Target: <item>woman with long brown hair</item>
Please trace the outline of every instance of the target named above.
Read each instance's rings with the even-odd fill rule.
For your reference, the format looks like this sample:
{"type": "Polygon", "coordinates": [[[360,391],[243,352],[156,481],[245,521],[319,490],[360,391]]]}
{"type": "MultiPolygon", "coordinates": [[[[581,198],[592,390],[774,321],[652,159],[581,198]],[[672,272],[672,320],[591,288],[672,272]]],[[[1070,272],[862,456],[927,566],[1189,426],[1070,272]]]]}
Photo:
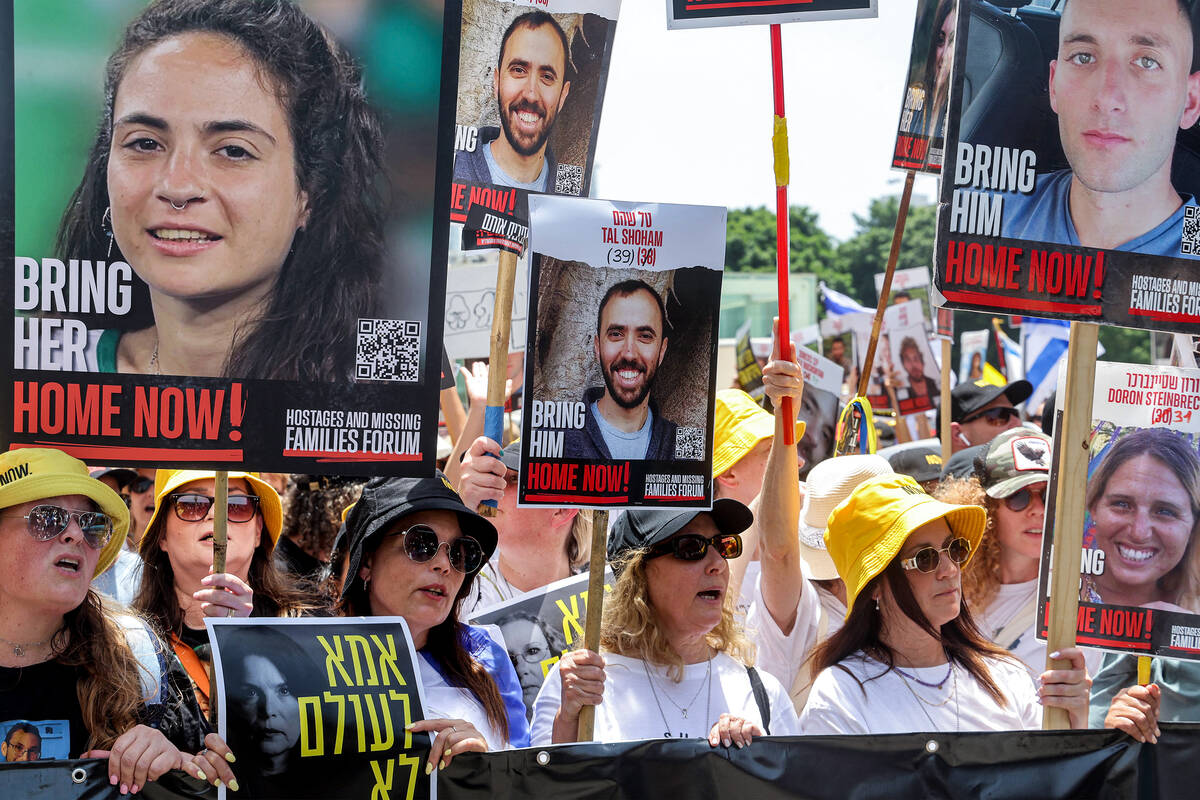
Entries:
{"type": "Polygon", "coordinates": [[[161,635],[168,640],[191,677],[202,708],[209,713],[210,681],[206,664],[210,659],[209,641],[203,618],[210,616],[295,616],[314,610],[313,595],[297,589],[273,562],[272,551],[281,531],[281,505],[278,493],[254,472],[229,472],[227,508],[227,549],[226,572],[213,574],[213,530],[215,519],[215,472],[188,470],[159,470],[156,477],[154,513],[139,546],[145,565],[142,582],[132,607],[156,625],[161,635]]]}
{"type": "Polygon", "coordinates": [[[0,547],[6,556],[0,561],[0,725],[6,731],[19,731],[21,741],[6,736],[5,760],[35,760],[47,758],[107,758],[110,780],[124,794],[137,791],[171,769],[185,769],[194,777],[236,784],[227,764],[219,765],[229,748],[209,731],[177,666],[145,623],[106,604],[89,583],[113,564],[127,531],[130,516],[119,495],[89,475],[85,464],[56,449],[26,448],[0,454],[0,547]],[[217,759],[191,755],[206,745],[222,755],[217,759]],[[56,743],[42,739],[45,728],[58,730],[63,738],[56,743]]]}
{"type": "Polygon", "coordinates": [[[481,630],[461,623],[459,615],[482,566],[496,549],[497,531],[490,522],[467,507],[439,471],[430,479],[375,478],[368,482],[345,520],[345,550],[349,561],[339,609],[347,616],[398,616],[404,619],[417,652],[423,687],[426,718],[408,730],[435,733],[427,773],[439,764],[446,766],[455,754],[528,746],[529,736],[520,684],[506,651],[481,630]]]}
{"type": "Polygon", "coordinates": [[[1019,662],[980,634],[962,597],[961,572],[982,538],[987,517],[982,507],[950,505],[932,498],[909,476],[883,475],[864,482],[831,513],[826,538],[830,554],[846,586],[848,610],[845,625],[817,648],[813,656],[817,677],[800,721],[804,733],[893,733],[923,731],[993,731],[1040,727],[1043,704],[1067,709],[1073,727],[1087,727],[1089,681],[1081,651],[1073,647],[1051,655],[1071,661],[1071,669],[1044,671],[1039,689],[1019,662]]]}

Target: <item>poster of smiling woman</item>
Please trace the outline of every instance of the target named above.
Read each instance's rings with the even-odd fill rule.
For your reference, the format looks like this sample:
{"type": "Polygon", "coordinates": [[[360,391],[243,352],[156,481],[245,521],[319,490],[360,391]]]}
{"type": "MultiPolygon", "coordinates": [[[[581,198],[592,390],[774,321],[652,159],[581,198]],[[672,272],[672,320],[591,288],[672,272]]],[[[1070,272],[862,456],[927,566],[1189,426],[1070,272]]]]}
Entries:
{"type": "Polygon", "coordinates": [[[50,445],[105,463],[216,466],[246,462],[274,471],[399,474],[429,471],[433,461],[440,345],[442,321],[448,224],[432,211],[448,199],[453,120],[440,112],[454,95],[454,76],[442,81],[442,47],[457,53],[458,0],[396,4],[380,0],[343,4],[283,0],[243,3],[216,0],[112,0],[102,3],[16,1],[0,67],[7,73],[10,143],[0,167],[16,194],[5,193],[3,229],[15,258],[15,273],[0,286],[14,320],[2,327],[13,380],[0,390],[1,446],[50,445]],[[407,41],[403,64],[387,56],[400,33],[407,41]]]}
{"type": "MultiPolygon", "coordinates": [[[[1086,497],[1082,499],[1087,511],[1080,563],[1080,605],[1077,639],[1081,644],[1150,655],[1200,659],[1200,370],[1100,362],[1097,366],[1093,404],[1093,425],[1086,497]]],[[[1052,537],[1043,537],[1042,602],[1048,602],[1046,576],[1052,537]]]]}
{"type": "Polygon", "coordinates": [[[1200,128],[1200,51],[1196,50],[1196,3],[1177,0],[1072,0],[1049,9],[1029,3],[1010,10],[982,0],[962,0],[958,5],[952,85],[935,254],[935,285],[951,308],[1114,323],[1122,326],[1192,333],[1200,332],[1200,128]]]}
{"type": "Polygon", "coordinates": [[[529,311],[519,501],[523,505],[574,506],[616,508],[645,505],[708,508],[711,502],[711,460],[720,287],[724,258],[726,209],[722,208],[531,196],[529,311]]]}

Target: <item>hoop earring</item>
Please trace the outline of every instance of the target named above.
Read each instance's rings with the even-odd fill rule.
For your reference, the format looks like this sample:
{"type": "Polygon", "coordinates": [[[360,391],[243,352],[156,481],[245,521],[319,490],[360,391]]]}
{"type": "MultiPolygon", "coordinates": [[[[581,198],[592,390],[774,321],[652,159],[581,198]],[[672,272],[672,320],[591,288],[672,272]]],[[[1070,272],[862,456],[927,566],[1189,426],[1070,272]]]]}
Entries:
{"type": "Polygon", "coordinates": [[[107,206],[102,215],[101,225],[101,229],[108,239],[108,246],[106,256],[106,260],[111,259],[111,253],[114,239],[114,235],[111,223],[111,207],[107,206]]]}

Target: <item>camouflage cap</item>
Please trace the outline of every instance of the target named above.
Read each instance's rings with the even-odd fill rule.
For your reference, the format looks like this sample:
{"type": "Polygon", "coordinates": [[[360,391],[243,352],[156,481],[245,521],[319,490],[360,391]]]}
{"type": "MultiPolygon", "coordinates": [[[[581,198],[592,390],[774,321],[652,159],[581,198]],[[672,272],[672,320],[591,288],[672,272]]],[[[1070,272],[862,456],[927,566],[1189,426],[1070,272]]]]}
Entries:
{"type": "Polygon", "coordinates": [[[1025,487],[1048,480],[1052,464],[1052,440],[1042,432],[1023,427],[1019,427],[1003,432],[990,443],[979,479],[988,496],[999,499],[1007,497],[1025,487]]]}

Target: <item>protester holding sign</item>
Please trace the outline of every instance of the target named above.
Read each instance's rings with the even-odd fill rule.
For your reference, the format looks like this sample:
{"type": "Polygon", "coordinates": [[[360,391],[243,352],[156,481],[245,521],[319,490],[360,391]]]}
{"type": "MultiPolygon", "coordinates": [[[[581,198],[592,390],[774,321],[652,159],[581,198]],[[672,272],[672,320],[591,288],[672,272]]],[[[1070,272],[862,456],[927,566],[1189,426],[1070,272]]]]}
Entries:
{"type": "Polygon", "coordinates": [[[1042,703],[1068,710],[1073,727],[1086,727],[1089,685],[1081,651],[1072,647],[1060,653],[1074,668],[1043,673],[1039,690],[1017,660],[981,636],[962,598],[960,576],[985,531],[986,515],[980,507],[945,504],[927,495],[911,477],[892,474],[869,479],[831,513],[826,540],[829,552],[846,586],[848,611],[845,625],[817,648],[814,659],[818,674],[800,722],[805,733],[885,733],[923,731],[979,731],[1039,728],[1042,703]]]}
{"type": "Polygon", "coordinates": [[[141,553],[147,567],[133,607],[151,621],[170,643],[191,677],[202,708],[209,713],[210,681],[206,662],[210,661],[209,638],[203,619],[210,616],[295,616],[312,610],[319,599],[296,588],[274,562],[272,553],[281,531],[282,515],[279,495],[254,472],[230,472],[227,505],[227,571],[213,574],[213,530],[215,522],[215,480],[213,471],[189,470],[159,470],[156,477],[155,510],[141,544],[141,553]]]}
{"type": "Polygon", "coordinates": [[[378,121],[364,99],[360,70],[347,53],[297,6],[286,0],[239,4],[210,0],[167,0],[150,5],[130,26],[106,67],[104,115],[82,180],[68,204],[57,244],[62,257],[125,262],[149,289],[149,302],[125,319],[130,327],[109,329],[93,340],[89,361],[102,371],[331,381],[345,379],[353,366],[356,320],[372,316],[371,287],[379,281],[383,247],[383,207],[375,188],[381,173],[382,139],[378,121]]]}
{"type": "Polygon", "coordinates": [[[796,716],[785,690],[775,678],[748,665],[753,649],[734,617],[727,560],[742,555],[741,533],[753,522],[749,508],[732,499],[717,499],[711,511],[638,510],[624,512],[614,523],[608,542],[608,558],[618,576],[612,595],[605,603],[601,640],[604,656],[586,649],[567,654],[551,669],[534,705],[533,744],[576,741],[579,715],[585,705],[595,706],[594,738],[599,742],[663,737],[706,738],[712,746],[745,746],[756,736],[798,733],[796,716]]]}
{"type": "Polygon", "coordinates": [[[429,479],[371,479],[347,517],[346,532],[349,567],[339,609],[347,616],[403,616],[419,655],[427,718],[410,729],[436,733],[427,773],[439,763],[445,766],[456,753],[528,746],[528,730],[520,685],[506,652],[483,631],[460,622],[461,607],[472,590],[479,571],[497,548],[497,531],[490,522],[466,506],[440,473],[429,479]]]}
{"type": "Polygon", "coordinates": [[[112,565],[127,533],[129,515],[119,495],[89,475],[84,464],[56,449],[17,449],[0,455],[0,546],[5,554],[0,570],[0,727],[4,731],[4,760],[107,757],[110,780],[122,793],[137,792],[169,770],[185,768],[193,777],[232,780],[228,767],[218,773],[206,760],[189,755],[206,746],[228,752],[215,734],[205,739],[208,730],[178,666],[142,621],[103,603],[88,583],[112,565]],[[54,754],[38,732],[42,723],[62,732],[64,749],[54,754]]]}

